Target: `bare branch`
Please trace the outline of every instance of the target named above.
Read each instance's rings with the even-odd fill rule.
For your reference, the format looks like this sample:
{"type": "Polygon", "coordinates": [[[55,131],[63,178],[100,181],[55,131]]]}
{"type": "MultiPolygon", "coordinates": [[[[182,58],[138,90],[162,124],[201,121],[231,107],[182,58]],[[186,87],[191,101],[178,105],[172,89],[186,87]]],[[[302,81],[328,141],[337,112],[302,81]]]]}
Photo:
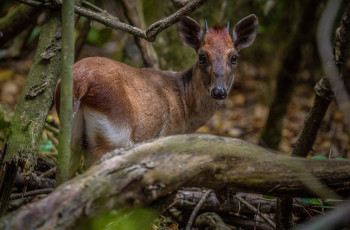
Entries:
{"type": "Polygon", "coordinates": [[[17,173],[16,177],[14,182],[16,187],[23,189],[24,189],[24,187],[29,190],[43,189],[50,188],[54,188],[55,184],[55,180],[47,178],[37,176],[37,174],[33,173],[31,175],[29,179],[30,180],[25,180],[25,179],[21,173],[17,173]]]}
{"type": "Polygon", "coordinates": [[[46,122],[44,128],[49,131],[55,134],[56,135],[58,135],[59,131],[57,128],[47,123],[46,122]]]}
{"type": "MultiPolygon", "coordinates": [[[[75,12],[80,15],[91,19],[101,23],[116,30],[120,30],[143,38],[148,41],[153,42],[156,38],[159,33],[176,23],[186,16],[190,14],[206,2],[208,0],[195,0],[191,1],[187,1],[187,4],[171,15],[156,22],[150,25],[148,29],[144,30],[119,21],[119,19],[111,15],[106,12],[102,12],[98,13],[80,6],[75,6],[75,12]]],[[[60,5],[54,5],[50,3],[45,3],[41,1],[33,0],[17,0],[20,2],[28,5],[37,7],[42,6],[50,8],[56,8],[60,5]]],[[[94,8],[91,3],[89,5],[90,8],[94,8]]],[[[97,10],[100,11],[100,9],[97,10]]]]}
{"type": "Polygon", "coordinates": [[[131,26],[128,24],[121,22],[115,17],[111,15],[103,13],[104,14],[94,12],[83,7],[77,6],[75,6],[75,12],[78,14],[99,22],[105,25],[114,29],[123,31],[146,39],[146,36],[144,31],[136,27],[131,26]]]}
{"type": "Polygon", "coordinates": [[[38,177],[43,178],[49,178],[54,176],[56,172],[56,167],[54,167],[46,171],[39,175],[41,176],[38,177]]]}
{"type": "Polygon", "coordinates": [[[46,188],[42,189],[34,190],[28,192],[22,193],[15,193],[11,194],[11,195],[10,199],[13,200],[15,199],[27,197],[40,195],[43,194],[47,194],[53,191],[53,188],[46,188]]]}
{"type": "Polygon", "coordinates": [[[245,200],[238,195],[234,195],[234,199],[235,198],[241,202],[248,208],[258,215],[272,227],[275,229],[276,227],[275,223],[271,220],[269,218],[266,214],[258,212],[258,211],[255,207],[245,200]]]}
{"type": "Polygon", "coordinates": [[[53,8],[55,7],[50,4],[52,3],[47,3],[39,1],[33,0],[17,0],[20,2],[24,4],[26,4],[30,6],[37,7],[42,7],[53,8]]]}
{"type": "Polygon", "coordinates": [[[192,224],[195,218],[195,217],[200,209],[202,207],[206,200],[209,196],[212,191],[212,189],[211,191],[210,189],[206,191],[199,202],[198,203],[195,208],[192,212],[188,222],[186,226],[185,230],[191,230],[192,224]]]}

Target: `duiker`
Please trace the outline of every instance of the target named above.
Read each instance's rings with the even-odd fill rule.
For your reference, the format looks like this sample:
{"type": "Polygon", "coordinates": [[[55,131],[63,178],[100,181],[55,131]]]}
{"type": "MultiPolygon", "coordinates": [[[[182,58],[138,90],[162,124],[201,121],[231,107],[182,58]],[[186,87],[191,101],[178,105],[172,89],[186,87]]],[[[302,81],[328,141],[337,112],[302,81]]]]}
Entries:
{"type": "MultiPolygon", "coordinates": [[[[128,146],[134,143],[161,136],[194,132],[208,121],[213,114],[217,111],[230,90],[234,80],[234,75],[233,71],[237,65],[238,53],[241,49],[251,45],[257,34],[258,21],[255,15],[250,15],[239,21],[235,26],[230,37],[229,27],[214,27],[203,32],[199,24],[193,19],[186,17],[178,23],[178,33],[184,44],[194,49],[199,56],[192,68],[182,72],[161,71],[145,68],[141,69],[132,67],[116,61],[100,57],[91,57],[80,60],[74,66],[74,110],[72,132],[72,159],[71,173],[73,174],[80,162],[82,152],[85,152],[85,160],[92,162],[98,159],[104,154],[114,149],[128,146]]],[[[59,82],[56,88],[56,106],[59,111],[59,82]]]]}

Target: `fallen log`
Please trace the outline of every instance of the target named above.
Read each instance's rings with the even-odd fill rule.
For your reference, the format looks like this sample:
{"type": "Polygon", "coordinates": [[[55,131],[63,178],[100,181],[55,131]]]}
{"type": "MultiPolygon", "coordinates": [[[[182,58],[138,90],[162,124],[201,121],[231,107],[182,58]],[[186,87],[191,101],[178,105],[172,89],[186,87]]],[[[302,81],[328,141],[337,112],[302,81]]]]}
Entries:
{"type": "MultiPolygon", "coordinates": [[[[137,145],[127,149],[116,150],[107,154],[98,162],[83,174],[63,184],[45,198],[11,213],[0,219],[0,229],[62,229],[73,228],[79,218],[84,217],[92,217],[102,210],[116,209],[127,206],[145,206],[162,197],[184,186],[192,186],[205,187],[215,190],[225,189],[229,187],[239,191],[259,193],[278,196],[290,196],[311,197],[315,195],[316,190],[311,191],[315,178],[319,180],[330,189],[342,195],[350,195],[350,162],[344,161],[308,159],[288,157],[274,154],[265,149],[238,139],[219,137],[211,135],[189,134],[161,138],[137,145]]],[[[322,194],[328,195],[323,190],[322,194]]]]}

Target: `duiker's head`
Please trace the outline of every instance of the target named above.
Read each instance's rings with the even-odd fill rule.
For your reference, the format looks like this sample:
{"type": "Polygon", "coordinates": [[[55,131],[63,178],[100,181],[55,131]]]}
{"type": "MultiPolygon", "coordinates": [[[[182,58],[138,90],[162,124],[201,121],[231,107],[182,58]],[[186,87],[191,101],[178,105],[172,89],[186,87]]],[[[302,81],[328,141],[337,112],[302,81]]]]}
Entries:
{"type": "Polygon", "coordinates": [[[197,64],[201,76],[203,85],[214,100],[222,100],[226,98],[234,80],[233,69],[237,65],[238,53],[241,49],[250,46],[256,37],[258,25],[258,18],[254,15],[249,15],[238,22],[233,29],[232,38],[229,33],[229,25],[226,27],[214,27],[209,30],[206,24],[206,32],[204,33],[198,23],[189,17],[187,17],[178,23],[178,32],[180,37],[184,44],[195,49],[198,55],[198,60],[197,64]]]}

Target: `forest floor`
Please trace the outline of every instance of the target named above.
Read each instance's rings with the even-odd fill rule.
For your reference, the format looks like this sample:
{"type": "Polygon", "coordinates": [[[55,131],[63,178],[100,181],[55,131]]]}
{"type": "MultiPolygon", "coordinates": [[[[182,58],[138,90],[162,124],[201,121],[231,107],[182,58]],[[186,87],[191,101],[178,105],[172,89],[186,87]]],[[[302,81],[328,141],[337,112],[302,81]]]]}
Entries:
{"type": "MultiPolygon", "coordinates": [[[[207,124],[198,130],[198,132],[238,138],[254,143],[259,143],[260,135],[268,115],[269,110],[267,98],[272,98],[273,90],[268,90],[266,76],[263,69],[260,69],[248,63],[240,63],[233,88],[229,96],[224,102],[223,108],[214,115],[207,124]]],[[[310,77],[302,77],[296,88],[285,118],[283,122],[282,139],[280,146],[280,151],[286,154],[290,153],[302,129],[304,121],[311,106],[314,98],[313,83],[310,83],[310,77]]],[[[341,157],[349,158],[346,153],[349,152],[349,137],[344,134],[344,119],[335,102],[332,102],[323,122],[314,147],[313,155],[323,155],[330,158],[341,157]]],[[[0,63],[0,105],[4,105],[12,110],[14,110],[31,64],[31,60],[18,60],[14,61],[0,63]]],[[[58,123],[57,114],[53,108],[49,113],[55,118],[55,122],[58,123]]],[[[4,133],[0,131],[0,138],[4,139],[4,133]]],[[[308,73],[304,71],[303,75],[308,76],[308,73]]],[[[312,79],[319,78],[322,76],[317,76],[312,79]]]]}

